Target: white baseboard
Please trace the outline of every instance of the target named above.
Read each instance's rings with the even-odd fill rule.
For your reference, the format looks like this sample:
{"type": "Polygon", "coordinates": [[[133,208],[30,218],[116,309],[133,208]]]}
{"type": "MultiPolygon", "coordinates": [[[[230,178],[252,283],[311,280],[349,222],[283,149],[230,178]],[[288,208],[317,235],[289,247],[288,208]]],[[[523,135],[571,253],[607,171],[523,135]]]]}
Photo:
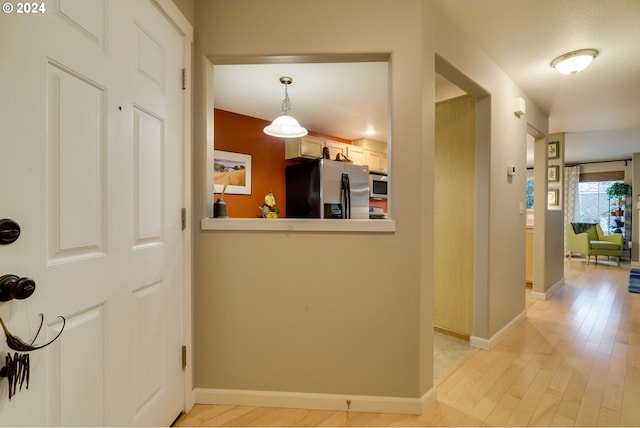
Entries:
{"type": "Polygon", "coordinates": [[[552,296],[565,282],[565,278],[563,278],[557,282],[552,286],[544,292],[540,292],[532,291],[531,296],[534,299],[542,300],[546,300],[552,296]]]}
{"type": "Polygon", "coordinates": [[[526,319],[526,310],[524,310],[499,331],[489,339],[482,338],[475,336],[470,336],[470,342],[471,346],[484,350],[489,351],[495,347],[517,324],[526,319]]]}
{"type": "Polygon", "coordinates": [[[202,404],[233,405],[268,407],[295,408],[304,409],[346,411],[348,406],[350,411],[359,412],[393,413],[404,414],[420,415],[432,404],[436,402],[436,389],[432,388],[419,398],[386,397],[332,394],[323,394],[265,391],[241,390],[231,390],[194,388],[195,403],[202,404]]]}

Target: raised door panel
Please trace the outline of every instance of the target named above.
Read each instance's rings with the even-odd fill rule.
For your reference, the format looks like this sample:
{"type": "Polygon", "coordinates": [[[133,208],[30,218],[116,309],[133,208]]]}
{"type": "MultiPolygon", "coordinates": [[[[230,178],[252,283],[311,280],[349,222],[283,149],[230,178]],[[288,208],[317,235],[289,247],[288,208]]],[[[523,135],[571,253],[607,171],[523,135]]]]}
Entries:
{"type": "Polygon", "coordinates": [[[165,77],[165,50],[161,42],[157,41],[152,35],[152,31],[144,29],[138,21],[134,23],[136,32],[135,39],[135,43],[137,48],[136,63],[136,70],[143,76],[156,86],[162,91],[164,91],[165,77]]]}
{"type": "Polygon", "coordinates": [[[134,242],[136,246],[160,241],[161,237],[163,218],[163,199],[165,178],[164,173],[164,120],[139,108],[133,107],[133,123],[134,183],[135,200],[134,213],[134,242]]]}
{"type": "Polygon", "coordinates": [[[106,197],[105,177],[106,154],[106,89],[77,72],[57,64],[49,62],[48,69],[47,126],[48,130],[48,163],[49,263],[67,260],[71,257],[88,257],[102,254],[105,246],[106,225],[105,221],[106,197]]]}
{"type": "MultiPolygon", "coordinates": [[[[105,353],[106,349],[105,326],[105,305],[101,304],[67,317],[63,333],[58,341],[52,345],[49,363],[49,395],[52,399],[50,409],[50,424],[62,426],[106,426],[106,368],[105,353]]],[[[58,321],[49,327],[52,335],[56,335],[60,330],[62,323],[58,321]]]]}
{"type": "Polygon", "coordinates": [[[73,28],[85,38],[94,43],[103,50],[105,45],[106,27],[105,22],[106,18],[105,9],[105,0],[59,0],[57,13],[73,28]]]}
{"type": "Polygon", "coordinates": [[[132,385],[135,389],[135,395],[136,413],[143,411],[146,404],[152,402],[155,396],[161,393],[164,384],[165,370],[164,366],[166,358],[162,345],[163,334],[162,329],[162,303],[163,281],[144,286],[133,293],[135,301],[135,321],[131,333],[135,336],[134,347],[136,365],[132,385]]]}

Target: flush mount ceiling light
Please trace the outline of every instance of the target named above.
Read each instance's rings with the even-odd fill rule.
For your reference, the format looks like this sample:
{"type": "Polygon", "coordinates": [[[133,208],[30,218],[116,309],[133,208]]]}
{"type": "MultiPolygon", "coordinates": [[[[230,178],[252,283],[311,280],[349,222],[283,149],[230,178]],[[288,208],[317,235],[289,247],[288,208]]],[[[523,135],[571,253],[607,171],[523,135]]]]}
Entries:
{"type": "Polygon", "coordinates": [[[285,97],[281,106],[282,115],[276,118],[270,125],[266,126],[263,130],[264,133],[271,136],[285,138],[293,138],[305,136],[308,132],[305,128],[301,127],[297,120],[288,114],[291,109],[290,101],[287,90],[288,85],[292,84],[293,80],[291,77],[282,76],[279,80],[285,87],[285,97]]]}
{"type": "Polygon", "coordinates": [[[551,62],[551,66],[561,73],[564,74],[573,74],[584,70],[593,60],[598,55],[598,51],[594,49],[583,49],[564,54],[556,58],[551,62]]]}

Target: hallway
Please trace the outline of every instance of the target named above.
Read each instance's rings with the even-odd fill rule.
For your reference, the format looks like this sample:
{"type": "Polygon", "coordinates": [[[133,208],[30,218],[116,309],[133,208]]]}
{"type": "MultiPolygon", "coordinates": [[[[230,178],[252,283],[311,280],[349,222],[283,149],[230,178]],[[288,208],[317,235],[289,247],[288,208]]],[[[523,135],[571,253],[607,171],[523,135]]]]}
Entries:
{"type": "Polygon", "coordinates": [[[640,295],[627,292],[629,269],[602,263],[587,265],[579,259],[565,262],[565,284],[548,300],[535,302],[529,306],[527,319],[521,323],[492,351],[473,350],[459,365],[457,369],[437,382],[438,401],[421,416],[333,411],[197,405],[181,422],[182,426],[640,426],[640,295]]]}

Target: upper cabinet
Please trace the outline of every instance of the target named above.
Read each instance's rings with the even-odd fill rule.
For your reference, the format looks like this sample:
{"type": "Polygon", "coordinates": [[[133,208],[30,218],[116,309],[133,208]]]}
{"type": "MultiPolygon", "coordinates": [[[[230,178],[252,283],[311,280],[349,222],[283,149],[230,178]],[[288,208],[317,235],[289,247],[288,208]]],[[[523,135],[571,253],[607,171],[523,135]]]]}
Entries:
{"type": "Polygon", "coordinates": [[[379,152],[367,150],[367,165],[369,166],[369,170],[373,172],[388,173],[388,158],[387,154],[379,152]]]}
{"type": "Polygon", "coordinates": [[[285,159],[306,158],[313,159],[322,157],[323,149],[325,146],[325,140],[319,138],[308,136],[297,138],[285,139],[285,159]]]}
{"type": "Polygon", "coordinates": [[[335,160],[339,154],[342,157],[348,157],[348,144],[338,142],[310,136],[304,136],[304,137],[285,139],[285,159],[291,159],[302,158],[315,159],[323,157],[323,150],[326,146],[329,152],[330,159],[335,160]]]}
{"type": "Polygon", "coordinates": [[[370,171],[373,172],[388,174],[388,157],[387,153],[388,149],[388,145],[384,142],[377,141],[366,138],[361,138],[363,139],[354,140],[352,146],[354,150],[363,150],[365,158],[362,160],[363,164],[368,165],[370,171]]]}
{"type": "Polygon", "coordinates": [[[343,143],[336,142],[328,140],[325,140],[325,146],[329,152],[330,159],[335,160],[340,154],[340,158],[344,157],[349,158],[348,153],[348,145],[343,143]]]}
{"type": "Polygon", "coordinates": [[[356,165],[367,165],[367,161],[366,148],[350,145],[348,148],[348,153],[347,157],[356,165]]]}
{"type": "Polygon", "coordinates": [[[356,165],[368,165],[370,172],[388,173],[387,156],[384,152],[357,145],[347,144],[306,135],[308,136],[297,138],[285,139],[285,159],[298,159],[300,158],[313,159],[323,158],[323,148],[328,149],[330,159],[335,160],[338,156],[347,158],[356,165]]]}

